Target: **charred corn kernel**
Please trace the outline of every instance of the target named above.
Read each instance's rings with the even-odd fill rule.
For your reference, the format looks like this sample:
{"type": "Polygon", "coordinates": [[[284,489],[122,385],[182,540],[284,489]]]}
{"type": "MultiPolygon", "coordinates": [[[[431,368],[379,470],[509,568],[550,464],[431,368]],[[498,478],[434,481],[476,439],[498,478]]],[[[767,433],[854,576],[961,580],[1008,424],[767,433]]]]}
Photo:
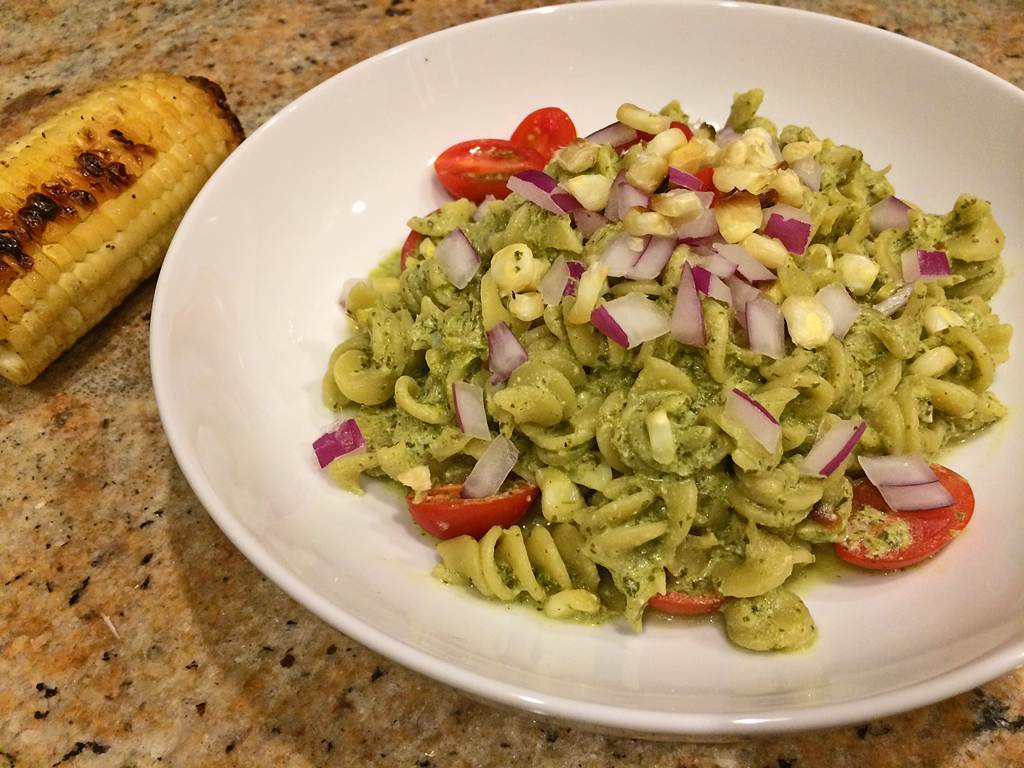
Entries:
{"type": "Polygon", "coordinates": [[[756,196],[746,192],[741,192],[730,197],[724,198],[717,203],[714,209],[716,220],[723,238],[729,243],[737,243],[750,234],[756,231],[761,226],[763,217],[759,200],[756,196]]]}
{"type": "Polygon", "coordinates": [[[938,378],[953,368],[957,362],[957,355],[950,347],[943,345],[933,348],[920,355],[909,366],[910,373],[927,377],[938,378]]]}
{"type": "Polygon", "coordinates": [[[715,168],[713,174],[713,182],[716,188],[724,192],[736,189],[758,194],[764,191],[772,181],[775,174],[774,170],[750,163],[736,167],[728,165],[715,168]]]}
{"type": "Polygon", "coordinates": [[[631,207],[623,217],[623,228],[628,234],[638,237],[649,235],[668,236],[674,233],[675,229],[671,221],[665,216],[657,212],[638,207],[631,207]]]}
{"type": "Polygon", "coordinates": [[[29,383],[157,269],[182,215],[208,177],[243,138],[242,129],[219,86],[205,79],[153,74],[118,82],[95,92],[0,151],[0,374],[20,385],[29,383]]]}
{"type": "Polygon", "coordinates": [[[639,153],[626,171],[626,179],[630,184],[647,193],[653,193],[661,184],[667,176],[669,167],[668,161],[665,157],[649,152],[644,151],[639,153]]]}
{"type": "Polygon", "coordinates": [[[567,145],[556,152],[555,157],[556,162],[567,171],[578,174],[591,168],[597,160],[600,152],[600,145],[583,138],[576,138],[567,145]]]}
{"type": "Polygon", "coordinates": [[[695,138],[674,149],[668,156],[669,165],[689,173],[694,173],[704,166],[708,164],[709,154],[708,148],[702,140],[695,138]]]}
{"type": "Polygon", "coordinates": [[[925,310],[923,318],[923,324],[925,328],[929,333],[934,334],[951,327],[960,326],[964,326],[965,322],[958,314],[944,307],[936,306],[932,306],[925,310]]]}
{"type": "Polygon", "coordinates": [[[613,180],[601,174],[580,174],[562,182],[562,186],[585,208],[590,211],[597,212],[603,210],[607,205],[613,180]]]}
{"type": "Polygon", "coordinates": [[[639,131],[652,134],[657,134],[669,128],[672,120],[666,116],[654,113],[630,103],[624,103],[617,109],[616,116],[619,121],[639,131]]]}

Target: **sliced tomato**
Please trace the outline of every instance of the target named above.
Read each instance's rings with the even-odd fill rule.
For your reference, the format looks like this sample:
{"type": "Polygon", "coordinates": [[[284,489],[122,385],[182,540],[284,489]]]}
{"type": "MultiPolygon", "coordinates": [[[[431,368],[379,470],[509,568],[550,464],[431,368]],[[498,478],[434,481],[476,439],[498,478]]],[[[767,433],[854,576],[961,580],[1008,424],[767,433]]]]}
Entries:
{"type": "Polygon", "coordinates": [[[400,256],[400,269],[404,271],[407,260],[416,250],[422,237],[421,233],[411,230],[401,249],[400,256]]]}
{"type": "Polygon", "coordinates": [[[543,158],[545,164],[550,161],[556,151],[577,138],[577,131],[569,115],[558,107],[545,107],[532,112],[518,126],[511,136],[511,142],[516,145],[533,149],[543,158]]]}
{"type": "Polygon", "coordinates": [[[716,592],[693,595],[680,592],[669,592],[653,595],[647,602],[650,607],[663,612],[679,615],[700,615],[712,613],[718,610],[724,602],[724,597],[716,592]]]}
{"type": "Polygon", "coordinates": [[[857,515],[862,514],[866,506],[882,512],[882,518],[868,527],[872,535],[881,535],[887,526],[905,526],[909,531],[909,543],[874,556],[860,539],[849,538],[835,545],[841,559],[858,566],[878,570],[894,570],[915,564],[929,557],[947,544],[970,522],[975,506],[975,498],[968,482],[956,472],[939,465],[930,465],[938,479],[954,498],[954,504],[940,509],[905,512],[892,510],[885,502],[877,488],[865,479],[854,484],[852,508],[850,521],[855,524],[857,515]]]}
{"type": "Polygon", "coordinates": [[[510,176],[528,169],[542,169],[546,163],[544,159],[536,150],[501,139],[481,139],[464,142],[451,146],[439,155],[434,164],[437,177],[446,190],[457,197],[479,203],[488,195],[492,195],[497,199],[504,199],[509,193],[506,183],[510,176]]]}
{"type": "Polygon", "coordinates": [[[450,485],[430,490],[422,500],[416,501],[413,493],[407,495],[407,505],[414,520],[423,530],[439,539],[450,539],[464,534],[479,539],[494,525],[505,527],[513,525],[520,520],[539,493],[538,487],[521,479],[506,484],[498,494],[480,499],[465,499],[460,496],[461,485],[450,485]]]}

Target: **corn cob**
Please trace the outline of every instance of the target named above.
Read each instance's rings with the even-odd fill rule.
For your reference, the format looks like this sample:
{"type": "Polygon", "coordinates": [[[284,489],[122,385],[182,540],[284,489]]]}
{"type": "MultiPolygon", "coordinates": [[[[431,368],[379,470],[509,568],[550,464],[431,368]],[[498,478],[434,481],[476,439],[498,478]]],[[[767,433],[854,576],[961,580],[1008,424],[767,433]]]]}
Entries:
{"type": "Polygon", "coordinates": [[[202,78],[155,74],[122,81],[97,91],[0,151],[0,374],[18,384],[29,383],[157,269],[186,209],[209,176],[243,138],[243,131],[218,85],[202,78]]]}

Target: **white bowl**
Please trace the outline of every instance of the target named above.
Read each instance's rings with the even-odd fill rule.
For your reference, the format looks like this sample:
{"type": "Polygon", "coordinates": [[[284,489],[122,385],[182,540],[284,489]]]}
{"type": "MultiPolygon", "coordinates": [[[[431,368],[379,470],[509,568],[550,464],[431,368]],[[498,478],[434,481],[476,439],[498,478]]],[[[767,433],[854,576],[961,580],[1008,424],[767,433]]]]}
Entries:
{"type": "Polygon", "coordinates": [[[160,275],[152,320],[152,372],[162,420],[181,469],[211,516],[249,559],[294,598],[349,636],[413,669],[492,701],[600,729],[668,736],[712,737],[804,729],[857,722],[933,702],[1002,675],[1024,661],[1024,510],[1013,480],[1021,444],[1019,380],[1024,359],[1018,349],[999,373],[995,390],[1010,407],[1010,418],[952,455],[949,463],[972,481],[979,501],[973,523],[952,547],[923,567],[888,576],[865,573],[817,584],[802,593],[821,630],[816,646],[802,654],[760,655],[733,648],[712,622],[652,622],[638,635],[618,624],[596,627],[544,621],[528,609],[493,604],[431,579],[436,553],[414,528],[399,498],[376,490],[360,500],[341,491],[312,462],[310,443],[332,419],[320,402],[320,383],[329,353],[346,328],[337,302],[344,281],[364,274],[405,237],[408,217],[432,210],[445,198],[431,171],[431,160],[445,147],[462,139],[508,135],[523,115],[539,106],[561,105],[584,133],[605,125],[624,100],[657,109],[677,97],[691,115],[721,124],[736,92],[762,86],[767,94],[761,113],[781,125],[796,123],[863,150],[873,167],[893,166],[890,178],[900,194],[933,212],[947,211],[962,190],[990,199],[1007,236],[1008,281],[995,302],[999,314],[1020,328],[1024,306],[1019,262],[1023,247],[1024,93],[960,59],[894,34],[821,15],[733,3],[642,0],[567,5],[493,18],[430,35],[356,65],[302,96],[251,136],[205,186],[178,231],[160,275]]]}

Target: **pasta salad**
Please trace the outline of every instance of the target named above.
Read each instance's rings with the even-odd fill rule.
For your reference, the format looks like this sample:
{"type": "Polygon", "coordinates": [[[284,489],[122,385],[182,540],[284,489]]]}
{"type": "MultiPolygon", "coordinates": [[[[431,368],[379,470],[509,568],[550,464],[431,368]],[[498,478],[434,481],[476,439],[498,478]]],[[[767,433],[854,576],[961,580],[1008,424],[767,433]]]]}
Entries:
{"type": "MultiPolygon", "coordinates": [[[[727,124],[720,129],[693,119],[675,101],[657,113],[624,103],[609,126],[582,139],[546,111],[530,141],[488,145],[491,158],[505,163],[506,189],[454,201],[409,222],[411,237],[368,278],[351,285],[344,302],[353,331],[333,352],[322,384],[329,409],[350,412],[314,444],[321,463],[344,489],[362,494],[361,476],[387,478],[404,486],[414,521],[437,541],[437,578],[500,601],[529,603],[553,618],[598,622],[620,617],[640,631],[646,610],[719,614],[731,642],[756,651],[797,650],[812,644],[818,629],[791,581],[829,548],[865,567],[902,567],[928,557],[967,524],[974,506],[966,481],[932,462],[939,452],[1003,417],[1005,409],[991,391],[996,365],[1008,359],[1011,331],[987,304],[1002,281],[1003,234],[985,201],[963,194],[947,214],[929,214],[898,198],[884,171],[873,170],[858,150],[819,138],[809,127],[778,127],[758,114],[763,94],[756,90],[736,96],[727,124]],[[536,141],[548,125],[557,125],[559,141],[536,141]]],[[[439,157],[438,176],[461,179],[459,194],[473,194],[480,149],[439,157]]]]}

